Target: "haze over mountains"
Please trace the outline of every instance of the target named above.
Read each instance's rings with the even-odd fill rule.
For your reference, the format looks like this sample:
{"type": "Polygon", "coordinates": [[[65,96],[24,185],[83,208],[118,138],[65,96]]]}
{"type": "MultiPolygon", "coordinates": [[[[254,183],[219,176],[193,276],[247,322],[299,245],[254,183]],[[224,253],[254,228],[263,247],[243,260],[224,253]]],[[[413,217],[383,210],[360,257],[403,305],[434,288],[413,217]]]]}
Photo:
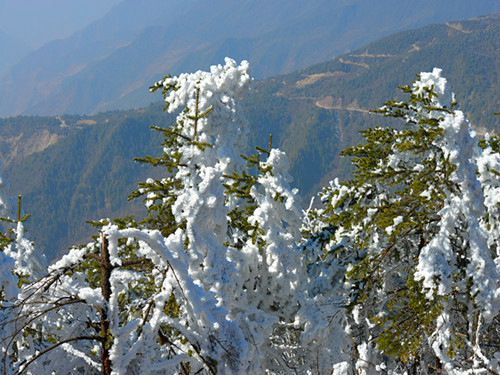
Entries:
{"type": "Polygon", "coordinates": [[[144,1],[124,0],[101,19],[66,39],[52,42],[27,56],[0,79],[0,117],[24,114],[56,115],[66,113],[93,113],[110,109],[141,107],[154,100],[147,92],[147,87],[164,74],[203,69],[214,63],[219,63],[228,55],[238,60],[249,59],[254,77],[262,78],[288,72],[330,59],[339,54],[359,47],[366,43],[398,31],[428,24],[500,12],[500,2],[459,0],[404,2],[393,0],[353,0],[349,1],[313,0],[306,2],[295,0],[266,1],[262,0],[220,0],[212,1],[198,0],[144,1]]]}
{"type": "Polygon", "coordinates": [[[6,73],[8,69],[26,55],[32,50],[30,46],[20,40],[17,39],[8,34],[0,28],[0,49],[1,53],[0,64],[0,76],[6,73]]]}
{"type": "MultiPolygon", "coordinates": [[[[100,18],[110,10],[112,6],[123,0],[10,0],[0,0],[0,27],[3,31],[28,45],[33,49],[37,49],[48,42],[68,37],[75,32],[82,29],[100,18]]],[[[3,59],[10,51],[1,49],[3,59]]]]}

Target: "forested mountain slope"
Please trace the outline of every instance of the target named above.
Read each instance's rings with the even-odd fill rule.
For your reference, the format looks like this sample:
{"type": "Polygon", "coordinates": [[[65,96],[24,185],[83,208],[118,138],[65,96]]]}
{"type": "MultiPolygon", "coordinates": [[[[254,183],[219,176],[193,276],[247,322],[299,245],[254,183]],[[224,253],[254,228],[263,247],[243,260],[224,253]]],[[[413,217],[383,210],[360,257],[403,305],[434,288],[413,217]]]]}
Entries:
{"type": "MultiPolygon", "coordinates": [[[[338,151],[357,142],[358,131],[369,126],[384,124],[388,121],[367,111],[380,107],[384,101],[399,94],[395,86],[414,80],[417,73],[439,67],[449,79],[462,109],[479,132],[500,130],[500,118],[492,114],[500,108],[500,14],[472,20],[433,25],[416,30],[402,32],[383,39],[330,61],[287,75],[258,82],[255,91],[247,102],[253,102],[256,119],[252,113],[248,114],[256,128],[271,129],[277,137],[280,146],[290,155],[292,161],[308,159],[304,164],[293,164],[292,171],[303,191],[307,191],[322,178],[324,183],[338,173],[343,174],[345,163],[337,157],[338,151]],[[310,120],[333,115],[329,128],[330,136],[320,135],[323,128],[310,120]],[[306,178],[302,171],[313,174],[311,178],[306,178]]],[[[261,133],[260,143],[264,141],[266,130],[261,133]]]]}
{"type": "MultiPolygon", "coordinates": [[[[273,133],[273,145],[288,152],[295,182],[305,197],[310,196],[330,178],[348,174],[347,161],[338,157],[339,151],[358,142],[358,130],[374,125],[388,124],[388,120],[367,112],[396,95],[395,85],[409,83],[420,71],[429,71],[435,66],[443,68],[443,75],[447,76],[461,106],[477,129],[500,130],[500,118],[491,114],[499,109],[499,76],[500,16],[490,16],[471,20],[431,26],[394,35],[332,60],[300,71],[253,83],[254,89],[244,100],[244,111],[251,124],[251,144],[268,147],[269,133],[273,133]]],[[[23,207],[33,215],[27,225],[35,242],[52,259],[67,246],[83,240],[93,231],[84,221],[135,213],[142,204],[131,206],[125,198],[145,176],[160,176],[164,171],[152,171],[133,162],[131,158],[160,153],[158,135],[149,129],[150,125],[169,126],[174,118],[162,112],[163,104],[156,104],[142,110],[107,112],[92,116],[18,117],[0,120],[0,154],[4,161],[3,173],[10,184],[11,195],[23,194],[23,207]]]]}
{"type": "Polygon", "coordinates": [[[435,22],[441,22],[500,12],[500,4],[496,2],[471,2],[467,0],[443,0],[438,2],[427,0],[416,2],[357,0],[344,1],[316,0],[309,1],[289,0],[266,1],[262,0],[173,1],[153,0],[141,1],[125,0],[112,10],[101,20],[68,38],[50,43],[25,58],[0,79],[0,116],[23,114],[54,115],[65,113],[88,114],[106,110],[138,108],[152,102],[147,93],[147,86],[160,78],[163,72],[177,73],[203,69],[220,62],[226,56],[250,61],[254,78],[262,78],[293,71],[331,58],[398,31],[422,26],[435,22]]]}

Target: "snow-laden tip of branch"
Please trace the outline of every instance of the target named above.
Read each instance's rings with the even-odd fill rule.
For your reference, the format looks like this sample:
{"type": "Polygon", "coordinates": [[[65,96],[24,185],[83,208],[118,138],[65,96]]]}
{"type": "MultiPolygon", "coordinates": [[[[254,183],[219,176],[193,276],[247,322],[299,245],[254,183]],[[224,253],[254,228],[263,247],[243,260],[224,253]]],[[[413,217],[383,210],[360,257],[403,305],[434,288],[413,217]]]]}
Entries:
{"type": "Polygon", "coordinates": [[[446,78],[442,77],[442,69],[435,67],[432,72],[423,72],[419,74],[419,79],[413,83],[413,92],[418,95],[428,96],[428,90],[432,88],[433,92],[438,96],[433,96],[432,101],[437,104],[441,107],[445,107],[450,108],[451,104],[454,100],[454,94],[450,90],[448,86],[446,78]]]}
{"type": "MultiPolygon", "coordinates": [[[[13,273],[15,266],[15,260],[11,257],[0,251],[0,290],[3,294],[3,298],[8,301],[16,298],[19,291],[17,285],[18,281],[16,276],[13,273]]],[[[0,302],[0,306],[4,306],[4,302],[0,302]]]]}
{"type": "Polygon", "coordinates": [[[415,94],[422,94],[426,93],[429,88],[433,87],[435,92],[440,96],[444,95],[448,91],[447,82],[446,78],[442,77],[442,69],[440,68],[434,67],[432,72],[420,72],[418,80],[414,82],[413,86],[413,90],[415,94]]]}
{"type": "Polygon", "coordinates": [[[23,223],[19,221],[16,228],[16,241],[5,249],[6,253],[14,258],[16,262],[16,272],[20,274],[28,275],[28,281],[38,280],[47,273],[48,264],[45,255],[37,251],[33,243],[24,237],[24,231],[25,231],[23,223]]]}
{"type": "Polygon", "coordinates": [[[100,290],[91,288],[89,287],[83,287],[85,288],[81,288],[78,292],[78,297],[85,301],[89,304],[98,307],[103,308],[106,306],[106,302],[102,296],[100,290]]]}
{"type": "Polygon", "coordinates": [[[198,87],[204,94],[199,106],[207,108],[211,106],[218,107],[227,103],[235,97],[239,97],[243,92],[244,87],[250,82],[249,67],[249,63],[244,61],[238,66],[234,60],[226,57],[224,66],[220,65],[211,65],[209,73],[201,70],[194,73],[183,73],[176,77],[168,78],[157,83],[161,86],[167,87],[171,86],[176,88],[165,97],[165,101],[169,104],[168,111],[173,112],[184,106],[194,107],[195,94],[198,87]],[[227,95],[217,96],[213,95],[214,92],[223,92],[227,95]]]}
{"type": "Polygon", "coordinates": [[[51,272],[68,268],[70,268],[81,263],[84,259],[84,255],[88,252],[87,248],[72,248],[67,254],[63,256],[60,260],[49,266],[48,271],[51,272]]]}

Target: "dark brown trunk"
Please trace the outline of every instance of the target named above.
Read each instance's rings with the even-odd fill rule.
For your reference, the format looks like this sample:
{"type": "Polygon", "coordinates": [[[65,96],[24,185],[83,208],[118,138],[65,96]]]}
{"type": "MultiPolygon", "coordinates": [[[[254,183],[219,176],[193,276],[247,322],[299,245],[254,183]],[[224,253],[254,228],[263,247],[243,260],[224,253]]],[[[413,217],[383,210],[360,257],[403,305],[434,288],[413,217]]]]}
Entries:
{"type": "Polygon", "coordinates": [[[109,243],[107,238],[102,233],[101,238],[101,257],[100,261],[101,271],[101,292],[106,302],[106,306],[102,309],[101,318],[101,331],[103,335],[103,339],[101,355],[102,365],[102,371],[103,375],[111,375],[111,366],[109,342],[108,343],[110,322],[108,315],[108,306],[111,294],[111,287],[110,280],[112,269],[108,247],[109,243]]]}

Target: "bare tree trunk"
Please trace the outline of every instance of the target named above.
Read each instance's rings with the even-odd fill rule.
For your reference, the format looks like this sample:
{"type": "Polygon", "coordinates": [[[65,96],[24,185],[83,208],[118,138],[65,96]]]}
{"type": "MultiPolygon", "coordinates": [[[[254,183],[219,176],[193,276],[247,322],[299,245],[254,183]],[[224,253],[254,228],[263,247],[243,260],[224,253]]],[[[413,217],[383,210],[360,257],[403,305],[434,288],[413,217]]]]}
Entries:
{"type": "Polygon", "coordinates": [[[111,368],[109,334],[109,329],[110,323],[108,315],[108,309],[111,293],[111,287],[110,280],[112,269],[108,247],[109,245],[108,239],[101,233],[101,257],[100,261],[101,273],[101,292],[106,302],[106,306],[102,309],[101,316],[101,331],[104,336],[103,339],[101,354],[102,368],[102,375],[111,375],[111,368]]]}

